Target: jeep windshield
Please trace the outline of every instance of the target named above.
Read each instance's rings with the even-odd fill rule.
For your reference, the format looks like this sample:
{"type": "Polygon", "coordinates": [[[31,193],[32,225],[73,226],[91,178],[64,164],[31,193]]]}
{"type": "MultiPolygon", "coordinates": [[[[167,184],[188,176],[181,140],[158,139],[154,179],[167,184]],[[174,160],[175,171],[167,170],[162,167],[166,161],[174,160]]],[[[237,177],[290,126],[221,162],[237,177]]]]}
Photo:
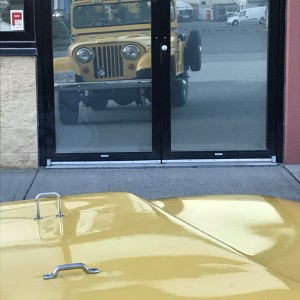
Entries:
{"type": "MultiPolygon", "coordinates": [[[[88,28],[130,25],[141,24],[146,24],[151,22],[151,1],[134,1],[122,2],[118,1],[117,3],[95,3],[75,6],[73,9],[73,26],[78,29],[88,28]]],[[[171,20],[174,21],[175,11],[174,6],[171,0],[171,20]]]]}
{"type": "Polygon", "coordinates": [[[115,26],[124,25],[143,24],[151,22],[151,1],[133,1],[127,2],[110,3],[106,4],[100,3],[88,5],[81,5],[74,7],[73,12],[73,23],[74,27],[79,29],[82,28],[100,27],[115,26]]]}

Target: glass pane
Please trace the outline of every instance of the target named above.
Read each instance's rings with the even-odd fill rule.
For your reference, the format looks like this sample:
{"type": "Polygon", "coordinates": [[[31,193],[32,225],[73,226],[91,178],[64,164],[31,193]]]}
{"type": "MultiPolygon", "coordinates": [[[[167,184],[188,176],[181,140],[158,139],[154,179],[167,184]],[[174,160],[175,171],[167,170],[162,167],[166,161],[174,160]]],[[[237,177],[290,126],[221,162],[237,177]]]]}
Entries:
{"type": "Polygon", "coordinates": [[[13,31],[24,31],[24,0],[1,0],[0,3],[0,32],[13,31]]]}
{"type": "Polygon", "coordinates": [[[74,2],[67,6],[65,1],[53,1],[53,15],[52,19],[53,29],[54,77],[56,128],[56,152],[60,153],[147,152],[152,151],[151,73],[151,1],[98,1],[74,2]]]}
{"type": "MultiPolygon", "coordinates": [[[[178,32],[182,36],[173,47],[179,49],[180,44],[184,43],[185,55],[185,70],[180,72],[173,72],[172,83],[172,120],[171,151],[221,151],[266,150],[267,90],[267,60],[268,38],[268,1],[263,1],[246,1],[238,1],[232,4],[217,4],[209,5],[211,1],[201,1],[197,4],[188,4],[181,1],[177,1],[178,32]]],[[[176,62],[175,55],[170,58],[176,62]]]]}

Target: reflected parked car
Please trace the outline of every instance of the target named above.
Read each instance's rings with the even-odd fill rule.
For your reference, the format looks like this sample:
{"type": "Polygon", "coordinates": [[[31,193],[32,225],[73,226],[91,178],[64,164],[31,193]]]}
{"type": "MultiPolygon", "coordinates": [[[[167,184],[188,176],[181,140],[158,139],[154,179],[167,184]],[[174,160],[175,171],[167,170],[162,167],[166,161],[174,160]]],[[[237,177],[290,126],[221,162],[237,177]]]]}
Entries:
{"type": "Polygon", "coordinates": [[[236,26],[240,24],[247,23],[255,23],[264,24],[266,21],[267,9],[264,5],[264,7],[255,7],[246,9],[241,11],[241,12],[234,16],[228,17],[227,22],[228,25],[231,25],[236,26]]]}
{"type": "Polygon", "coordinates": [[[34,299],[105,299],[152,300],[217,299],[258,300],[265,299],[280,300],[284,299],[299,300],[300,292],[300,266],[299,255],[300,233],[300,203],[277,198],[254,195],[224,195],[180,197],[150,201],[129,193],[103,193],[62,196],[56,193],[38,194],[34,200],[8,202],[1,204],[1,245],[0,252],[1,288],[0,297],[5,300],[34,299]]]}
{"type": "Polygon", "coordinates": [[[226,19],[233,17],[238,15],[240,13],[238,12],[230,12],[226,14],[226,18],[227,17],[226,19]]]}

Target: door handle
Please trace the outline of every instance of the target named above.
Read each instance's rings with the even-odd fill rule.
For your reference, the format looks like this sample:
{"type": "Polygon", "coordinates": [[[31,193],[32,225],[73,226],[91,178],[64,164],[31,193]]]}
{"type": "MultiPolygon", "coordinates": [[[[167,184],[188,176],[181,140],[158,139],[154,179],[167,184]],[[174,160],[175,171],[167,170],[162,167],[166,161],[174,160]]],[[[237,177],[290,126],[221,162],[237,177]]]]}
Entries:
{"type": "Polygon", "coordinates": [[[96,274],[100,272],[99,269],[95,268],[88,268],[85,264],[81,263],[73,263],[71,264],[67,264],[59,265],[54,269],[53,273],[43,275],[43,279],[46,280],[56,278],[60,271],[71,270],[76,269],[80,269],[84,271],[85,273],[90,274],[96,274]]]}

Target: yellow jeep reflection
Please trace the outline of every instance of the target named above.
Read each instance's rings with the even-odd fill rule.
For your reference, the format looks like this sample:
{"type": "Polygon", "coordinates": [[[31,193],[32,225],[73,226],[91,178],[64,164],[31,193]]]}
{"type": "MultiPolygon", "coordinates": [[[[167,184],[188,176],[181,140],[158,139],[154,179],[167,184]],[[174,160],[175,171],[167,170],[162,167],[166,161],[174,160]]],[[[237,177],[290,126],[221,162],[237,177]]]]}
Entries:
{"type": "MultiPolygon", "coordinates": [[[[79,104],[81,100],[85,106],[90,107],[94,110],[105,110],[110,99],[121,105],[127,105],[134,102],[138,105],[144,105],[147,101],[151,102],[151,2],[142,0],[127,0],[125,1],[74,1],[71,7],[71,33],[74,38],[68,50],[68,56],[54,59],[54,78],[55,88],[59,93],[58,103],[60,119],[63,124],[72,124],[77,122],[79,113],[79,104]]],[[[196,71],[201,70],[201,42],[199,32],[193,29],[188,36],[176,34],[177,22],[175,8],[175,3],[171,1],[170,9],[171,23],[171,47],[170,51],[171,59],[172,93],[172,106],[184,106],[187,100],[188,82],[187,70],[196,71]]]]}

